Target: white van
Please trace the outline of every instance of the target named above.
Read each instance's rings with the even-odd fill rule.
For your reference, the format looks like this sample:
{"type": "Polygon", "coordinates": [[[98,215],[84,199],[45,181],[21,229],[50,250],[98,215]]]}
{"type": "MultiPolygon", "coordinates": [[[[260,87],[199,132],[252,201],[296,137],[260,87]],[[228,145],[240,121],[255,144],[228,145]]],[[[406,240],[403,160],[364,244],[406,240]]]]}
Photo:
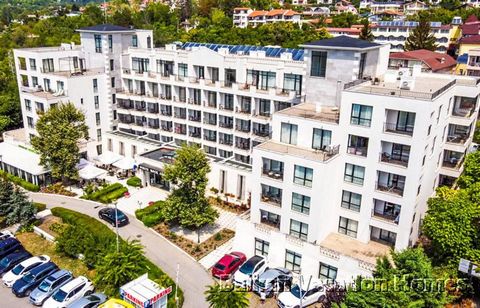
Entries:
{"type": "Polygon", "coordinates": [[[46,300],[42,307],[49,308],[61,308],[65,307],[70,304],[77,299],[90,294],[93,293],[94,287],[91,281],[89,281],[85,276],[80,276],[69,282],[56,291],[50,298],[46,300]]]}

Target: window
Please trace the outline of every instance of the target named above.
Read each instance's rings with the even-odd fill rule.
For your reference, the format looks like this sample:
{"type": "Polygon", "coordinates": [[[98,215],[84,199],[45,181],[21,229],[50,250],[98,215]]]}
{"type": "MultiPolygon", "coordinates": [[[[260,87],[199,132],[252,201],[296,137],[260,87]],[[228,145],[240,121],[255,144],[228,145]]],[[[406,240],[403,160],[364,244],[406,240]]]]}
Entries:
{"type": "Polygon", "coordinates": [[[93,79],[93,92],[96,93],[98,92],[98,81],[97,79],[93,79]]]}
{"type": "Polygon", "coordinates": [[[30,69],[31,70],[37,71],[36,70],[36,60],[34,59],[29,59],[30,69]]]}
{"type": "Polygon", "coordinates": [[[227,87],[231,87],[233,83],[236,83],[236,70],[234,69],[225,69],[225,86],[227,87]]]}
{"type": "Polygon", "coordinates": [[[95,109],[99,109],[99,96],[97,95],[98,96],[94,96],[94,103],[95,109]]]}
{"type": "Polygon", "coordinates": [[[44,104],[40,102],[35,102],[36,107],[36,111],[42,113],[45,111],[44,108],[44,104]]]}
{"type": "MultiPolygon", "coordinates": [[[[108,42],[109,52],[113,52],[113,37],[112,35],[108,35],[108,42]]],[[[111,61],[113,61],[112,59],[111,61]]]]}
{"type": "Polygon", "coordinates": [[[26,64],[26,59],[23,57],[18,57],[19,67],[19,69],[24,70],[26,70],[27,69],[26,64]]]}
{"type": "Polygon", "coordinates": [[[360,210],[361,202],[361,198],[362,198],[361,194],[355,193],[348,191],[343,190],[342,195],[342,199],[341,206],[344,208],[359,212],[360,210]]]}
{"type": "Polygon", "coordinates": [[[36,76],[32,76],[32,85],[33,87],[37,87],[38,85],[38,78],[36,76]]]}
{"type": "Polygon", "coordinates": [[[188,65],[185,63],[179,63],[178,66],[178,75],[181,79],[187,77],[188,77],[188,65]]]}
{"type": "Polygon", "coordinates": [[[115,77],[111,77],[111,87],[114,88],[115,88],[115,77]]]}
{"type": "Polygon", "coordinates": [[[290,230],[289,234],[292,236],[305,240],[307,240],[308,234],[308,224],[295,220],[291,219],[290,222],[290,230]]]}
{"type": "Polygon", "coordinates": [[[110,71],[113,71],[114,69],[114,59],[110,59],[110,71]]]}
{"type": "Polygon", "coordinates": [[[317,149],[324,150],[325,148],[331,144],[331,131],[329,130],[320,129],[315,128],[314,127],[313,132],[312,149],[317,149]]]}
{"type": "Polygon", "coordinates": [[[297,134],[298,126],[294,124],[285,123],[281,123],[281,142],[290,144],[295,145],[297,144],[297,134]]]}
{"type": "Polygon", "coordinates": [[[313,169],[301,166],[295,165],[294,176],[294,183],[305,186],[310,187],[312,187],[313,173],[313,169]]]}
{"type": "Polygon", "coordinates": [[[102,53],[102,48],[101,35],[96,35],[98,34],[94,35],[95,47],[95,52],[98,53],[102,53]]]}
{"type": "Polygon", "coordinates": [[[31,111],[31,101],[29,99],[25,99],[25,107],[27,111],[31,111]]]}
{"type": "Polygon", "coordinates": [[[32,117],[27,117],[27,123],[29,128],[34,128],[34,122],[32,117]]]}
{"type": "Polygon", "coordinates": [[[301,75],[293,74],[285,74],[284,77],[284,81],[283,90],[286,92],[294,91],[297,95],[301,95],[302,81],[302,77],[301,75]]]}
{"type": "Polygon", "coordinates": [[[47,58],[49,59],[44,59],[42,60],[43,72],[53,72],[54,70],[54,63],[52,58],[47,58]]]}
{"type": "Polygon", "coordinates": [[[311,64],[311,76],[320,77],[325,77],[326,75],[326,70],[327,52],[321,51],[312,51],[311,64]]]}
{"type": "Polygon", "coordinates": [[[103,154],[102,153],[102,145],[97,145],[96,148],[98,156],[99,155],[103,154]]]}
{"type": "Polygon", "coordinates": [[[255,255],[261,255],[267,257],[268,255],[269,246],[269,242],[265,241],[261,239],[255,238],[255,255]]]}
{"type": "Polygon", "coordinates": [[[292,210],[305,214],[309,215],[310,205],[310,197],[299,194],[294,192],[293,194],[292,192],[292,210]]]}
{"type": "Polygon", "coordinates": [[[370,106],[363,105],[357,104],[352,104],[351,121],[350,123],[354,125],[358,125],[370,127],[371,123],[372,113],[373,108],[370,106]]]}
{"type": "Polygon", "coordinates": [[[100,125],[101,122],[100,117],[100,113],[96,113],[95,115],[96,119],[96,125],[100,125]]]}
{"type": "Polygon", "coordinates": [[[358,79],[362,79],[365,67],[366,57],[366,53],[361,53],[360,58],[359,64],[358,79]]]}
{"type": "Polygon", "coordinates": [[[44,78],[44,91],[51,92],[51,86],[50,79],[44,78]]]}
{"type": "Polygon", "coordinates": [[[364,179],[365,168],[361,166],[355,165],[348,163],[347,162],[345,166],[344,181],[356,184],[363,185],[364,179]]]}
{"type": "Polygon", "coordinates": [[[147,38],[147,48],[151,49],[149,48],[151,48],[151,38],[149,35],[147,38]]]}
{"type": "Polygon", "coordinates": [[[270,89],[275,87],[276,79],[276,73],[274,72],[261,71],[253,70],[247,70],[247,84],[252,85],[254,85],[257,89],[266,90],[270,89]]]}
{"type": "Polygon", "coordinates": [[[337,268],[324,263],[320,262],[319,277],[320,279],[335,280],[336,278],[338,269],[337,268]]]}
{"type": "Polygon", "coordinates": [[[102,138],[102,136],[101,129],[97,129],[97,141],[100,142],[101,142],[102,138]]]}
{"type": "Polygon", "coordinates": [[[340,217],[339,224],[338,232],[352,237],[356,237],[357,236],[358,222],[344,217],[340,217]]]}
{"type": "Polygon", "coordinates": [[[132,70],[138,73],[141,73],[148,72],[149,68],[149,59],[145,58],[141,58],[133,57],[132,60],[132,70]]]}
{"type": "Polygon", "coordinates": [[[301,267],[301,258],[302,258],[301,254],[299,254],[289,250],[286,250],[285,259],[285,268],[289,269],[293,271],[300,271],[301,267]]]}
{"type": "Polygon", "coordinates": [[[136,35],[132,35],[132,47],[138,47],[138,36],[136,35]]]}

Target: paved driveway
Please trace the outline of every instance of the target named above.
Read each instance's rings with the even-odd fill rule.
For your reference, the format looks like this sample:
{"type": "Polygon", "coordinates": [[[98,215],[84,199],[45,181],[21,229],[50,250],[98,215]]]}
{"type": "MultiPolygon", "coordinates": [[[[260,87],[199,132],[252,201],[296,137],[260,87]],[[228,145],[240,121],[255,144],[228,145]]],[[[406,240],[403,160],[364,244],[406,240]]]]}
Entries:
{"type": "Polygon", "coordinates": [[[15,308],[26,307],[31,306],[28,301],[28,298],[18,298],[12,293],[10,289],[4,286],[3,283],[0,283],[0,307],[11,308],[15,308]]]}
{"type": "MultiPolygon", "coordinates": [[[[177,264],[180,264],[179,279],[179,286],[183,289],[185,296],[184,307],[188,308],[193,307],[197,308],[208,307],[203,293],[208,285],[213,284],[213,280],[207,271],[198,263],[170,243],[147,228],[140,222],[133,217],[130,217],[130,223],[126,226],[119,228],[119,233],[122,238],[138,239],[145,247],[146,256],[168,274],[171,278],[175,280],[177,269],[177,264]]],[[[31,193],[29,194],[33,201],[47,204],[48,209],[56,206],[63,207],[83,213],[93,217],[97,218],[99,207],[104,206],[92,202],[56,195],[52,195],[37,193],[31,193]]],[[[0,300],[4,297],[0,295],[0,300]]]]}

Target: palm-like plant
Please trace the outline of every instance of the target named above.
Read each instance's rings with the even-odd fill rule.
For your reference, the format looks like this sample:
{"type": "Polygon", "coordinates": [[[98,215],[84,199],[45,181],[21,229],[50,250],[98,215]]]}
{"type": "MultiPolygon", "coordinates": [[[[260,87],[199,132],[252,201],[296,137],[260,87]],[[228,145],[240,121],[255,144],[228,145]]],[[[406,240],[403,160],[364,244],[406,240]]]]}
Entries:
{"type": "Polygon", "coordinates": [[[223,288],[220,284],[216,284],[209,286],[205,292],[206,298],[210,308],[226,308],[224,307],[233,308],[245,308],[249,307],[249,302],[246,292],[239,292],[232,288],[223,288]]]}

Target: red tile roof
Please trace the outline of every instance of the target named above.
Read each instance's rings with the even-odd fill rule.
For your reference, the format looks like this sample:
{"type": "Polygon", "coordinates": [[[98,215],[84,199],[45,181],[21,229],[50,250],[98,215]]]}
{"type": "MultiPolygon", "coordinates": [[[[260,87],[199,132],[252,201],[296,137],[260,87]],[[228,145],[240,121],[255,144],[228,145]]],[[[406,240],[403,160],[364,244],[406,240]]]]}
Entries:
{"type": "Polygon", "coordinates": [[[477,24],[465,24],[461,26],[462,34],[463,35],[478,35],[479,33],[479,25],[477,24]]]}
{"type": "Polygon", "coordinates": [[[465,24],[471,23],[473,22],[477,22],[479,21],[476,15],[473,14],[471,15],[465,20],[465,24]]]}
{"type": "Polygon", "coordinates": [[[433,71],[437,71],[447,69],[452,67],[456,65],[456,60],[447,54],[439,53],[423,49],[419,50],[410,51],[402,52],[396,52],[390,53],[389,59],[393,59],[414,60],[420,60],[426,65],[433,71]]]}
{"type": "Polygon", "coordinates": [[[352,28],[344,28],[326,27],[328,28],[324,28],[329,32],[340,32],[352,34],[358,34],[362,31],[360,29],[352,28]]]}
{"type": "Polygon", "coordinates": [[[255,17],[262,16],[266,15],[267,11],[260,11],[262,10],[258,11],[257,10],[255,11],[254,11],[247,16],[250,17],[255,17]]]}
{"type": "Polygon", "coordinates": [[[464,37],[459,40],[459,44],[480,44],[480,35],[476,34],[478,35],[467,36],[469,37],[464,37]]]}
{"type": "Polygon", "coordinates": [[[235,10],[233,11],[242,10],[250,10],[250,8],[246,7],[238,7],[233,9],[235,10]]]}

